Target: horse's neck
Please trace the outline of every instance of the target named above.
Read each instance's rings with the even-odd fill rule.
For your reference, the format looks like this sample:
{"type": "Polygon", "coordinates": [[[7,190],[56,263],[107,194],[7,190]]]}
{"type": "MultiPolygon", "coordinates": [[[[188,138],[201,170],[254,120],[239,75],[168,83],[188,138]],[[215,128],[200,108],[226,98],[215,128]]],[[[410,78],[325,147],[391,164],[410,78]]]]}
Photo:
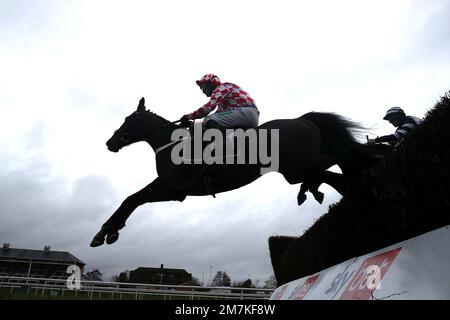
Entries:
{"type": "Polygon", "coordinates": [[[170,142],[171,142],[171,137],[172,131],[178,127],[166,120],[160,117],[155,114],[149,114],[147,122],[144,129],[146,138],[145,137],[145,141],[149,143],[153,150],[155,151],[162,146],[170,142]]]}

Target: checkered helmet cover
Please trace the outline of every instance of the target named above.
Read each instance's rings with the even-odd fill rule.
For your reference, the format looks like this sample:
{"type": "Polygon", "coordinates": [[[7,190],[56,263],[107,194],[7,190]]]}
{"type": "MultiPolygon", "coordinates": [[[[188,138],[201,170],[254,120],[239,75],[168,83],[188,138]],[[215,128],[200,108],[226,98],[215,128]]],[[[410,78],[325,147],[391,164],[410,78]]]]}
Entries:
{"type": "Polygon", "coordinates": [[[219,85],[220,83],[220,79],[214,74],[205,74],[201,79],[196,81],[196,84],[201,87],[204,83],[209,82],[215,85],[219,85]]]}

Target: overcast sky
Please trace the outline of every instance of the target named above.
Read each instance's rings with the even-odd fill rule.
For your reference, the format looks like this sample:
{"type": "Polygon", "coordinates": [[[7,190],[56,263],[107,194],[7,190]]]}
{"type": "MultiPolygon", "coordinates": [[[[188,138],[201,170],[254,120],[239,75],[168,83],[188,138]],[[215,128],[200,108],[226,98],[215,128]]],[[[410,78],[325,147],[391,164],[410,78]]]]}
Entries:
{"type": "Polygon", "coordinates": [[[137,143],[115,154],[106,149],[105,142],[135,108],[140,98],[145,96],[149,109],[170,120],[175,120],[208,102],[194,82],[205,73],[216,73],[222,80],[236,83],[248,91],[261,111],[260,123],[277,118],[294,118],[310,111],[336,112],[372,128],[371,137],[392,133],[394,128],[381,119],[391,106],[402,106],[408,114],[422,117],[450,87],[450,4],[449,0],[417,1],[234,1],[102,1],[0,0],[0,242],[10,242],[12,247],[40,249],[49,244],[54,250],[69,251],[87,263],[87,271],[97,267],[108,277],[121,271],[142,266],[153,267],[183,268],[205,282],[219,270],[227,271],[233,281],[258,278],[262,281],[273,273],[268,250],[268,238],[273,235],[299,236],[340,197],[333,189],[325,187],[326,201],[320,206],[310,197],[302,207],[296,205],[298,186],[289,185],[278,173],[267,174],[249,186],[213,197],[191,197],[180,203],[147,204],[134,212],[116,245],[89,248],[92,236],[127,196],[142,188],[156,177],[154,153],[146,143],[137,143]]]}

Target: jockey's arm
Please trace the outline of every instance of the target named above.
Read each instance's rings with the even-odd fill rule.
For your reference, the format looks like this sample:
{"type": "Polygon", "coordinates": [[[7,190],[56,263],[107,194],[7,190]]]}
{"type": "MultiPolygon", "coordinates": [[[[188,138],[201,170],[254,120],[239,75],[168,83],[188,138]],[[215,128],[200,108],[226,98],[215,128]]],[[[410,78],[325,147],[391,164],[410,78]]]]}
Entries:
{"type": "Polygon", "coordinates": [[[213,111],[222,101],[228,92],[228,89],[224,90],[224,87],[219,90],[219,86],[218,88],[216,88],[211,96],[210,100],[204,105],[195,111],[189,114],[189,117],[191,120],[203,118],[204,117],[213,111]]]}
{"type": "Polygon", "coordinates": [[[395,134],[389,134],[391,135],[387,135],[379,137],[378,137],[375,139],[374,139],[376,143],[381,143],[385,142],[390,143],[394,143],[398,141],[399,141],[399,137],[395,134]]]}

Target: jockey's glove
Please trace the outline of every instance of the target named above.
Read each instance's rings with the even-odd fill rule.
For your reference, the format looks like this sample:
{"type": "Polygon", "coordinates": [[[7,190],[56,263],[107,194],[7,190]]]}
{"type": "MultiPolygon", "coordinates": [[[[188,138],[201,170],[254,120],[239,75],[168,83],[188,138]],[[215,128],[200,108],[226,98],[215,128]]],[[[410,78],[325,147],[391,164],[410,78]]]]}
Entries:
{"type": "Polygon", "coordinates": [[[189,127],[191,124],[191,122],[189,118],[189,115],[183,115],[185,116],[181,117],[180,122],[180,126],[185,127],[189,127]]]}

